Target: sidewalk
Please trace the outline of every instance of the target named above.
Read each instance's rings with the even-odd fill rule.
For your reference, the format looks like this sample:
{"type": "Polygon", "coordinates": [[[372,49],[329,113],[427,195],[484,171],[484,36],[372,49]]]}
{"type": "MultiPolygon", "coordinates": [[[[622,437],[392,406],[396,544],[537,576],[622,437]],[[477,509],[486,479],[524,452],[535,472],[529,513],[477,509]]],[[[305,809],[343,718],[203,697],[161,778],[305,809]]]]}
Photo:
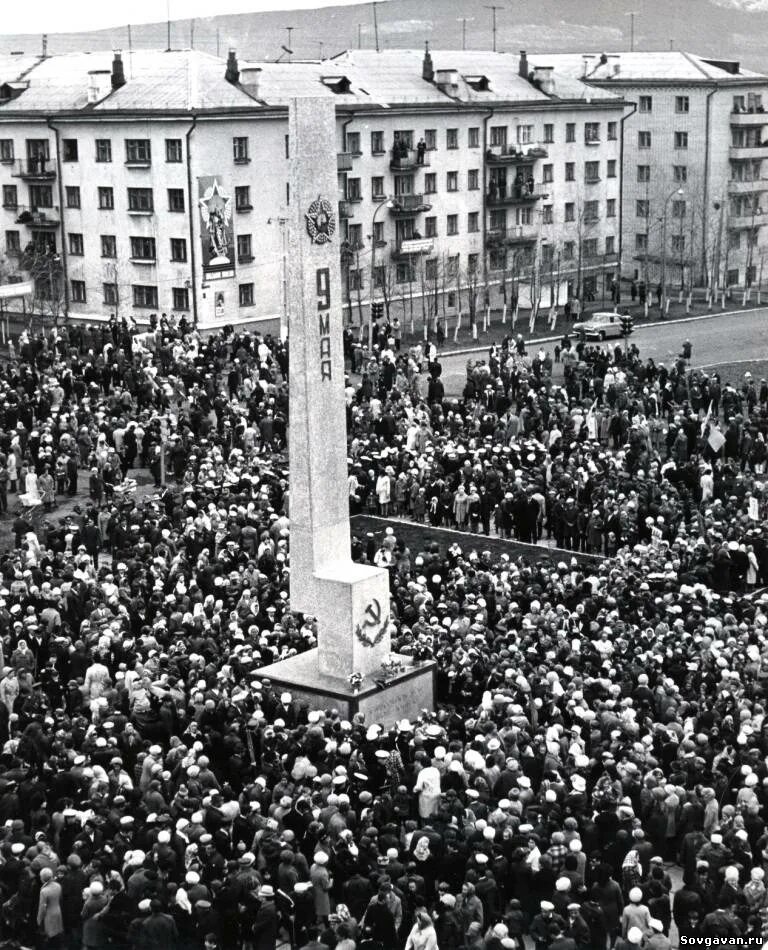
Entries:
{"type": "MultiPolygon", "coordinates": [[[[502,309],[491,309],[489,329],[483,330],[484,312],[478,312],[477,337],[473,335],[467,314],[463,315],[458,338],[454,341],[455,317],[448,317],[449,332],[447,338],[438,346],[442,355],[467,352],[476,349],[488,348],[493,344],[500,344],[505,336],[521,336],[525,341],[550,337],[559,338],[572,331],[574,321],[565,321],[561,305],[554,330],[550,330],[548,308],[541,308],[533,332],[529,332],[530,310],[519,309],[517,322],[512,328],[512,315],[508,312],[506,324],[502,324],[502,309]]],[[[691,317],[734,313],[757,308],[756,296],[742,308],[740,293],[727,303],[724,311],[718,304],[709,308],[703,296],[695,296],[689,312],[675,297],[664,320],[660,319],[658,306],[650,307],[647,320],[642,306],[628,299],[619,303],[620,312],[628,311],[636,326],[667,322],[691,317]]],[[[418,315],[414,320],[414,333],[410,334],[410,326],[403,322],[402,345],[403,350],[424,341],[423,328],[418,315]]],[[[583,322],[596,312],[614,310],[609,300],[603,308],[601,300],[589,304],[578,318],[583,322]]],[[[768,301],[758,306],[768,306],[768,301]]]]}

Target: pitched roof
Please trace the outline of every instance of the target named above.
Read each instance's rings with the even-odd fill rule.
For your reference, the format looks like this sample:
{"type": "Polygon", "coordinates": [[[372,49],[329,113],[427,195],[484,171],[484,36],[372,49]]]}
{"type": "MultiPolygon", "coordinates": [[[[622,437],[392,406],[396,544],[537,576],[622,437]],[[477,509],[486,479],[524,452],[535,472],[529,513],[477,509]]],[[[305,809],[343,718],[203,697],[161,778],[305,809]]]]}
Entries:
{"type": "Polygon", "coordinates": [[[754,80],[766,77],[759,73],[742,68],[738,63],[708,59],[683,51],[622,51],[614,53],[591,54],[578,52],[570,53],[537,53],[530,56],[530,61],[537,65],[552,65],[557,73],[563,73],[587,82],[628,82],[637,81],[710,82],[714,80],[733,82],[742,79],[754,80]]]}

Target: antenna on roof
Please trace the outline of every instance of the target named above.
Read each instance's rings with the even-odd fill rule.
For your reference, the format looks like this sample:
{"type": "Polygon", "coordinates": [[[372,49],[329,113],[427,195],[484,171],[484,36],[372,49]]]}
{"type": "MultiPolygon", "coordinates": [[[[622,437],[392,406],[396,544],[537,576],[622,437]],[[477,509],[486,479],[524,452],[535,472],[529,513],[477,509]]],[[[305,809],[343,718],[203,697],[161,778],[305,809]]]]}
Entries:
{"type": "Polygon", "coordinates": [[[192,18],[190,22],[190,48],[194,50],[194,42],[195,22],[195,18],[192,18]]]}
{"type": "Polygon", "coordinates": [[[475,17],[460,17],[456,20],[462,23],[462,50],[466,50],[466,25],[468,21],[473,21],[475,17]]]}
{"type": "Polygon", "coordinates": [[[43,33],[42,38],[42,57],[45,58],[47,57],[48,41],[48,35],[43,33]]]}
{"type": "Polygon", "coordinates": [[[372,0],[374,30],[375,46],[376,52],[380,52],[378,29],[377,11],[376,8],[377,4],[377,0],[372,0]]]}
{"type": "Polygon", "coordinates": [[[634,53],[635,29],[635,17],[638,11],[630,11],[624,14],[630,17],[630,51],[634,53]]]}
{"type": "Polygon", "coordinates": [[[220,30],[217,26],[216,33],[216,56],[220,58],[220,30]]]}
{"type": "Polygon", "coordinates": [[[492,48],[495,53],[497,50],[497,26],[496,11],[505,8],[501,5],[485,5],[485,8],[492,10],[492,48]]]}
{"type": "Polygon", "coordinates": [[[167,24],[167,44],[166,51],[171,51],[171,29],[170,6],[170,0],[166,0],[167,24]]]}
{"type": "Polygon", "coordinates": [[[358,49],[362,49],[362,24],[358,22],[358,41],[357,43],[358,49]]]}
{"type": "Polygon", "coordinates": [[[291,39],[292,39],[292,33],[295,28],[291,26],[286,26],[285,28],[287,32],[287,43],[281,47],[284,52],[288,54],[289,60],[290,62],[290,58],[293,54],[291,39]]]}

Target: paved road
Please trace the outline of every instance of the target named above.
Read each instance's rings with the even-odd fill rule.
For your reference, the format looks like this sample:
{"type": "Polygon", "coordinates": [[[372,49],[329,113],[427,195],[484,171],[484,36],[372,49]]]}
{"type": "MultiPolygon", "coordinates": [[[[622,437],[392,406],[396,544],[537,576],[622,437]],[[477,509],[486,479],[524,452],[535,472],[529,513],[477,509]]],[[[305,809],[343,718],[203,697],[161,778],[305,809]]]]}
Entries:
{"type": "MultiPolygon", "coordinates": [[[[689,322],[666,324],[661,322],[639,327],[631,338],[638,346],[644,358],[653,357],[656,362],[669,362],[680,352],[682,343],[687,337],[693,344],[693,364],[704,367],[742,361],[768,360],[768,307],[756,312],[740,313],[695,318],[689,322]]],[[[445,356],[443,363],[443,377],[448,396],[460,395],[464,384],[467,355],[445,356]]],[[[553,343],[542,345],[551,350],[553,343]]],[[[482,358],[482,353],[477,353],[474,358],[482,358]]],[[[745,362],[744,370],[750,369],[745,362]]]]}

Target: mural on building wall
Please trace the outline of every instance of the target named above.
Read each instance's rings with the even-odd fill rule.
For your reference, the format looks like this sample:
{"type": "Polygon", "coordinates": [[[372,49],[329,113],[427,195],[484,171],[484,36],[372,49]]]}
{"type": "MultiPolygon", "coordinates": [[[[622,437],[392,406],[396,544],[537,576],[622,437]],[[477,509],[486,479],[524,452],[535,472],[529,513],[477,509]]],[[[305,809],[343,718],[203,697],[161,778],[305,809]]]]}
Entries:
{"type": "Polygon", "coordinates": [[[232,214],[232,198],[224,192],[218,178],[211,176],[198,177],[201,223],[202,262],[204,276],[209,279],[231,277],[235,274],[234,255],[234,238],[232,214]]]}

